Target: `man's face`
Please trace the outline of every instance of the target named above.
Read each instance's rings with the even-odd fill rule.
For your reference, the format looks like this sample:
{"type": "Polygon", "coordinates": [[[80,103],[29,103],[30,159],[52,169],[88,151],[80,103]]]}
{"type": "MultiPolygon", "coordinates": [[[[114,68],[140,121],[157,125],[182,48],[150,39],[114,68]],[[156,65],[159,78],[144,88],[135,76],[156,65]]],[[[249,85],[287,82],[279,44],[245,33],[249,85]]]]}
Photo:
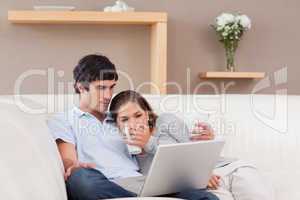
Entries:
{"type": "Polygon", "coordinates": [[[102,113],[106,112],[107,110],[113,94],[113,90],[116,84],[116,80],[101,80],[99,81],[95,81],[91,82],[89,86],[89,90],[83,90],[85,91],[81,93],[81,101],[92,111],[102,113]]]}

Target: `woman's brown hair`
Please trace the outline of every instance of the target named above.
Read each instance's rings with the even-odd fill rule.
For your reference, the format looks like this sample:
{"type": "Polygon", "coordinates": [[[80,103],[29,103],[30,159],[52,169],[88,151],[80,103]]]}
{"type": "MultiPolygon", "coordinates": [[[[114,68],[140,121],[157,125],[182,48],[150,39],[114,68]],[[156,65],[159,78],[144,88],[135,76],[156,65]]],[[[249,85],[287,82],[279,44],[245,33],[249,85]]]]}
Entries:
{"type": "Polygon", "coordinates": [[[153,129],[155,126],[157,115],[154,113],[152,108],[145,98],[143,96],[136,92],[131,90],[127,90],[121,92],[114,97],[113,98],[111,101],[109,109],[110,115],[111,118],[114,123],[116,123],[117,119],[118,112],[121,106],[122,106],[129,102],[137,103],[144,111],[148,112],[149,116],[149,125],[150,129],[153,129]]]}

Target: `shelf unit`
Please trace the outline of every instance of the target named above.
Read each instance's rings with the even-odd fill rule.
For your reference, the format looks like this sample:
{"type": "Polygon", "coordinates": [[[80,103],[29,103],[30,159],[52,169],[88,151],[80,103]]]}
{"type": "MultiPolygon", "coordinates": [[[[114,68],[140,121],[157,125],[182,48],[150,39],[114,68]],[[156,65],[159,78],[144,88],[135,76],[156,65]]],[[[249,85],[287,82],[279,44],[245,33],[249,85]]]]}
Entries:
{"type": "Polygon", "coordinates": [[[151,83],[152,84],[151,91],[152,94],[166,94],[167,70],[167,13],[161,12],[119,12],[115,13],[109,12],[87,11],[33,11],[31,10],[25,11],[19,10],[21,11],[8,11],[8,20],[14,24],[26,24],[30,25],[35,24],[91,24],[98,25],[105,24],[128,25],[149,25],[151,28],[151,83]]]}
{"type": "Polygon", "coordinates": [[[20,24],[143,24],[148,25],[155,24],[160,22],[162,23],[167,22],[167,13],[151,12],[108,12],[86,11],[8,11],[8,20],[13,23],[20,24]]]}
{"type": "Polygon", "coordinates": [[[215,72],[211,71],[213,72],[201,72],[199,76],[202,79],[260,79],[265,77],[265,73],[263,72],[215,72]]]}

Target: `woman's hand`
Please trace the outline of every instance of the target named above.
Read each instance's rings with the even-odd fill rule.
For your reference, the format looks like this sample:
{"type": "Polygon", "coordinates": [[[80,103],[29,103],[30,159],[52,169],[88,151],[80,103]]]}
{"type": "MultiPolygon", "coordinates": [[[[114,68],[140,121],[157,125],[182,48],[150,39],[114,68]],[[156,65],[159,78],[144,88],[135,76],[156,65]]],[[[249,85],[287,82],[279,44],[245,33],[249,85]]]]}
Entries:
{"type": "Polygon", "coordinates": [[[220,185],[220,181],[221,177],[217,175],[213,175],[209,181],[207,188],[210,189],[214,190],[218,189],[219,185],[220,185]]]}
{"type": "Polygon", "coordinates": [[[150,137],[151,137],[151,133],[149,127],[150,126],[146,126],[142,125],[144,126],[139,126],[138,128],[132,129],[130,131],[130,136],[131,136],[130,140],[126,139],[127,144],[142,147],[140,148],[144,148],[148,142],[150,137]]]}

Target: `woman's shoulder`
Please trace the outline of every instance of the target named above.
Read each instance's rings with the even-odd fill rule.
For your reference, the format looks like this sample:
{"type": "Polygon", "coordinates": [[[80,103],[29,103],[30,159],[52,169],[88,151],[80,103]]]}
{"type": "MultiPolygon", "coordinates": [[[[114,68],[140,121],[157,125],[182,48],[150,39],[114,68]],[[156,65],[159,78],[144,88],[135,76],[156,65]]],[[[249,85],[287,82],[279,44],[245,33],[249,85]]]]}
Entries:
{"type": "Polygon", "coordinates": [[[178,117],[179,116],[173,113],[166,112],[164,113],[159,114],[157,120],[169,121],[172,120],[182,120],[178,117]]]}

